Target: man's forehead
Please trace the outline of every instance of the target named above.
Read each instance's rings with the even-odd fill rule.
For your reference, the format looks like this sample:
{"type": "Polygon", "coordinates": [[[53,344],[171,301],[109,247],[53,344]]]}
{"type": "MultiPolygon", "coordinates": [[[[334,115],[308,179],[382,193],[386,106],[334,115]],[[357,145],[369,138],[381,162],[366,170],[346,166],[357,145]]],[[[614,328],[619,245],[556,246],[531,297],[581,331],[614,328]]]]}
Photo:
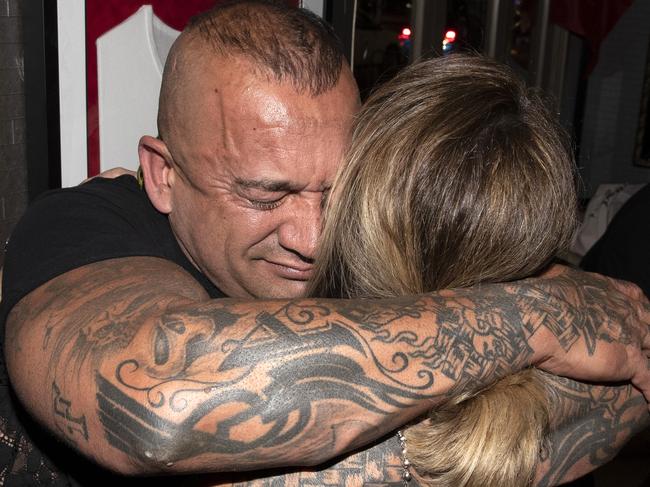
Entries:
{"type": "Polygon", "coordinates": [[[206,142],[189,148],[187,160],[196,162],[193,166],[219,180],[225,177],[242,188],[254,188],[274,191],[302,189],[308,185],[313,188],[329,187],[343,156],[349,139],[348,130],[342,126],[305,129],[292,122],[288,127],[251,126],[244,123],[237,123],[214,133],[213,137],[206,137],[206,142]]]}
{"type": "Polygon", "coordinates": [[[207,71],[201,81],[203,97],[195,106],[202,116],[193,116],[193,133],[183,139],[194,160],[206,162],[218,172],[225,170],[231,173],[230,179],[252,182],[260,189],[270,182],[277,186],[281,183],[305,186],[307,179],[310,187],[329,185],[349,141],[351,123],[358,106],[355,85],[348,80],[322,94],[315,96],[297,91],[290,83],[285,83],[250,72],[250,66],[245,60],[233,59],[234,66],[227,73],[207,71]]]}
{"type": "Polygon", "coordinates": [[[295,92],[292,87],[280,84],[255,82],[249,85],[236,88],[231,92],[225,90],[217,93],[218,103],[222,110],[221,117],[224,123],[236,123],[245,129],[287,129],[308,131],[324,126],[332,126],[349,125],[351,118],[356,112],[355,100],[336,88],[325,94],[317,96],[312,96],[306,93],[295,92]]]}

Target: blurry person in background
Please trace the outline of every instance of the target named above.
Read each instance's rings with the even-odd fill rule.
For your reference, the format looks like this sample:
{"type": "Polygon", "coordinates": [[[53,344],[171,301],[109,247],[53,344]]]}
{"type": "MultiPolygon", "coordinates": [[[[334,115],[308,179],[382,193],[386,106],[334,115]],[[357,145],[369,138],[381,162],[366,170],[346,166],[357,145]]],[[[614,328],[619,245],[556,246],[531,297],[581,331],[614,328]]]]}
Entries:
{"type": "Polygon", "coordinates": [[[605,233],[591,248],[582,260],[580,266],[585,270],[632,282],[639,286],[644,292],[646,296],[650,296],[650,230],[650,185],[646,185],[630,198],[620,209],[609,224],[605,233]]]}

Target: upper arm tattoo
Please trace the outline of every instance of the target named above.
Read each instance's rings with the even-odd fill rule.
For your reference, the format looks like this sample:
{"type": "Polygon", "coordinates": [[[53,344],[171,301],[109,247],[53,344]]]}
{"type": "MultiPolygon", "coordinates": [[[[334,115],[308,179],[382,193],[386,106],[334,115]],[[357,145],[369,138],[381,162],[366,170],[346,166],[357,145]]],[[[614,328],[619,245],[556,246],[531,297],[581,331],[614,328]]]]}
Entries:
{"type": "Polygon", "coordinates": [[[75,444],[77,438],[79,437],[87,441],[89,437],[88,432],[85,415],[75,416],[72,411],[73,407],[71,401],[63,397],[60,389],[54,381],[52,384],[52,396],[53,408],[57,423],[57,427],[70,443],[75,444]]]}

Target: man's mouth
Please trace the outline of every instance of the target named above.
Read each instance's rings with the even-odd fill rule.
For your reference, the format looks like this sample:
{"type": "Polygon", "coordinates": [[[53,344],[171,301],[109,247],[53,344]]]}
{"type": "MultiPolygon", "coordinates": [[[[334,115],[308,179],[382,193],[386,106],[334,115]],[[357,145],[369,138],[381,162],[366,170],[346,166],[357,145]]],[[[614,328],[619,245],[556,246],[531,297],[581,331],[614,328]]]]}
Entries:
{"type": "Polygon", "coordinates": [[[278,262],[264,260],[272,269],[275,274],[285,279],[304,281],[310,280],[314,269],[313,265],[307,264],[302,264],[278,262]]]}

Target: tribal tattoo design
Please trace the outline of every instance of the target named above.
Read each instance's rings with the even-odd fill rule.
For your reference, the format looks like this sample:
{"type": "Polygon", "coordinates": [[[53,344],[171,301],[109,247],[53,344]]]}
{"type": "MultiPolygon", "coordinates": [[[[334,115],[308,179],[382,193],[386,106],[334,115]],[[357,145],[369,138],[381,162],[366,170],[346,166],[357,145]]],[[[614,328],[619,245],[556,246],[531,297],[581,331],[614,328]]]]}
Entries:
{"type": "Polygon", "coordinates": [[[627,440],[650,425],[650,417],[645,399],[639,392],[629,385],[598,386],[577,382],[566,378],[546,375],[553,385],[548,391],[548,396],[551,408],[557,421],[548,439],[549,444],[542,457],[544,475],[540,478],[537,485],[541,487],[553,486],[570,477],[572,468],[580,461],[587,460],[589,465],[598,466],[605,464],[615,456],[627,440]]]}
{"type": "MultiPolygon", "coordinates": [[[[33,301],[22,300],[20,319],[44,322],[39,346],[48,356],[54,415],[67,438],[76,441],[94,439],[89,422],[100,425],[109,444],[142,465],[143,472],[162,471],[247,470],[321,463],[376,440],[462,390],[476,390],[509,373],[529,365],[534,354],[530,339],[540,332],[552,334],[566,351],[580,341],[592,355],[602,342],[629,340],[622,326],[631,311],[622,294],[619,303],[598,277],[569,272],[553,279],[497,285],[382,301],[308,300],[267,302],[263,305],[226,300],[210,301],[190,277],[173,265],[153,258],[131,258],[97,263],[59,277],[41,288],[33,301]],[[75,397],[91,386],[97,410],[78,410],[75,397]]],[[[559,479],[576,460],[587,458],[595,465],[608,457],[605,441],[617,432],[625,439],[635,430],[621,419],[630,399],[604,397],[587,386],[582,389],[562,384],[557,393],[557,417],[574,417],[573,423],[559,426],[554,449],[550,449],[546,479],[559,479]]],[[[9,339],[20,349],[19,325],[9,329],[9,339]]]]}

